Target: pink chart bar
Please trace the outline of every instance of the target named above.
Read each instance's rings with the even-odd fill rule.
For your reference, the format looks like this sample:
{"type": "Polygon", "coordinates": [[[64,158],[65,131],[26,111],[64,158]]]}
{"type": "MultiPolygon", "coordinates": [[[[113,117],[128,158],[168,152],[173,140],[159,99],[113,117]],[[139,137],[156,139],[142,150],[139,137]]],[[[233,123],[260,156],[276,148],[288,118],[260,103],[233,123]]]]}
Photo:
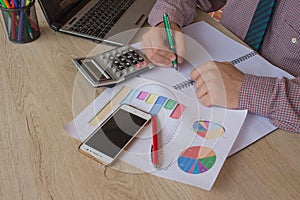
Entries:
{"type": "Polygon", "coordinates": [[[141,100],[145,100],[149,93],[144,91],[141,91],[137,97],[137,99],[141,100]]]}
{"type": "Polygon", "coordinates": [[[186,108],[186,106],[181,104],[177,104],[176,108],[174,109],[170,116],[170,117],[175,119],[179,119],[186,108]]]}

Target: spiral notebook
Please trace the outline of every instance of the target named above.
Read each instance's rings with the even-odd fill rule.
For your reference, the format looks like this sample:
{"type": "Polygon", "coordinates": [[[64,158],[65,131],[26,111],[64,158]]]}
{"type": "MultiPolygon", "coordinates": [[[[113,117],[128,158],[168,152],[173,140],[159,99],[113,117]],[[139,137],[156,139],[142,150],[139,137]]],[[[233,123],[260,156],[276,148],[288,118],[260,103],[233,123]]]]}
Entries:
{"type": "MultiPolygon", "coordinates": [[[[251,58],[256,55],[257,55],[257,52],[253,51],[251,52],[246,54],[231,61],[229,62],[233,65],[236,65],[241,63],[251,58]]],[[[191,79],[187,79],[187,80],[176,84],[172,86],[173,88],[177,90],[181,90],[188,87],[192,86],[194,83],[195,82],[191,79]]]]}
{"type": "MultiPolygon", "coordinates": [[[[185,57],[186,61],[181,65],[179,67],[179,74],[177,71],[166,68],[159,67],[155,68],[149,72],[142,75],[141,77],[148,79],[157,81],[179,90],[186,94],[195,97],[193,82],[190,78],[189,74],[193,69],[201,64],[210,60],[231,62],[236,68],[246,74],[251,74],[259,76],[277,77],[281,78],[282,77],[292,78],[293,76],[273,65],[254,51],[228,37],[207,23],[203,21],[184,27],[183,32],[187,35],[186,42],[186,48],[187,46],[185,57]]],[[[244,124],[233,146],[229,155],[231,155],[237,152],[263,137],[276,129],[267,118],[252,114],[248,114],[244,124]]]]}

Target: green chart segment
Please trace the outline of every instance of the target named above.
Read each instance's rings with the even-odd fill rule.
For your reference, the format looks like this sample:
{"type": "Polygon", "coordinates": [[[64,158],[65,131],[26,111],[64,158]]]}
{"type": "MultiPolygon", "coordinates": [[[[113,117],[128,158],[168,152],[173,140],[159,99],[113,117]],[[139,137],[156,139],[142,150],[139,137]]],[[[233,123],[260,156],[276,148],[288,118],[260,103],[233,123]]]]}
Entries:
{"type": "Polygon", "coordinates": [[[192,146],[194,147],[190,147],[181,153],[177,161],[178,167],[183,171],[190,174],[198,174],[203,173],[207,171],[212,168],[216,161],[216,156],[215,152],[211,149],[206,147],[198,146],[192,146]]]}

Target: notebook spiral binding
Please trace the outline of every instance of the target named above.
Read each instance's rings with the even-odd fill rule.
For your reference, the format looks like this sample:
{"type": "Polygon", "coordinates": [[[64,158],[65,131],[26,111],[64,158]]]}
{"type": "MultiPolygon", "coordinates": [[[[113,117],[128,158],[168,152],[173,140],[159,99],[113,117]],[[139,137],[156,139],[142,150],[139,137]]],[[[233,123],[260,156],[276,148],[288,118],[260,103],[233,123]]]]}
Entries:
{"type": "MultiPolygon", "coordinates": [[[[229,62],[233,65],[236,65],[256,55],[258,53],[255,51],[253,51],[249,53],[233,60],[229,62]]],[[[177,90],[180,90],[188,87],[194,84],[194,81],[192,79],[188,79],[188,80],[182,82],[174,85],[172,87],[177,90]]]]}
{"type": "Polygon", "coordinates": [[[194,81],[192,79],[188,79],[188,80],[182,82],[174,85],[173,88],[177,90],[181,90],[182,89],[190,86],[194,84],[194,81]]]}
{"type": "Polygon", "coordinates": [[[246,60],[256,55],[258,53],[255,51],[253,51],[245,55],[235,59],[230,62],[232,65],[235,65],[245,61],[246,60]]]}

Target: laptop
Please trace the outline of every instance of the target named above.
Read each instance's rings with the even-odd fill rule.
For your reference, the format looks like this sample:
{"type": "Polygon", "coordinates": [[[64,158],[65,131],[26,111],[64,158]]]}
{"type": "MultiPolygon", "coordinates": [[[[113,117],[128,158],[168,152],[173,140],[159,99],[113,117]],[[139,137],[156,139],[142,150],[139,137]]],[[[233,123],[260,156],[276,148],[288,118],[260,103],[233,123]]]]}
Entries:
{"type": "Polygon", "coordinates": [[[114,45],[121,46],[128,43],[146,20],[148,15],[152,8],[156,0],[38,0],[43,12],[50,27],[52,30],[85,38],[90,39],[96,42],[105,42],[114,45]]]}

